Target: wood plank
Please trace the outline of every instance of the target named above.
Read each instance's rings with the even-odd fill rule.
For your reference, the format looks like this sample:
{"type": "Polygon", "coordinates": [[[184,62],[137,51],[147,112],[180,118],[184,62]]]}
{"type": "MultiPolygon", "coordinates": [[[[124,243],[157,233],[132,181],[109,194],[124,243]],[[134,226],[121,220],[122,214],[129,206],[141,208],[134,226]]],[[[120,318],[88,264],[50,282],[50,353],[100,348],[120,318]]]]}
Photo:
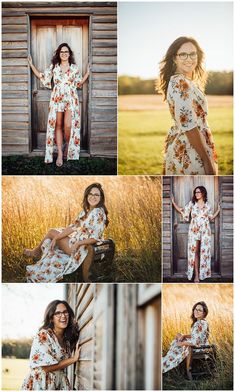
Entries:
{"type": "Polygon", "coordinates": [[[10,16],[6,17],[6,16],[2,18],[2,23],[3,27],[5,25],[27,25],[27,17],[26,15],[24,16],[10,16]]]}
{"type": "Polygon", "coordinates": [[[30,5],[26,3],[22,3],[20,9],[16,8],[6,8],[2,10],[2,16],[14,16],[21,15],[19,16],[25,15],[26,12],[32,15],[46,15],[54,16],[63,15],[63,16],[70,15],[77,15],[81,16],[85,14],[100,15],[117,15],[117,10],[113,7],[97,7],[99,6],[94,7],[90,6],[91,7],[83,7],[81,1],[78,6],[73,6],[74,3],[70,3],[71,6],[67,5],[54,7],[44,4],[40,8],[37,2],[35,2],[35,8],[32,3],[30,5]]]}
{"type": "Polygon", "coordinates": [[[92,72],[117,72],[117,66],[116,64],[102,65],[104,64],[99,65],[95,64],[93,65],[92,66],[92,72]]]}
{"type": "Polygon", "coordinates": [[[117,57],[115,56],[93,56],[92,60],[93,66],[94,68],[94,64],[115,64],[116,66],[117,62],[117,57]]]}
{"type": "Polygon", "coordinates": [[[29,108],[26,106],[4,106],[6,107],[2,107],[2,113],[6,114],[7,113],[17,114],[20,113],[27,113],[29,112],[29,108]]]}
{"type": "Polygon", "coordinates": [[[18,90],[24,91],[28,91],[28,83],[24,82],[4,83],[6,82],[2,83],[2,91],[16,91],[14,90],[20,91],[18,90]]]}
{"type": "Polygon", "coordinates": [[[117,32],[116,30],[112,31],[105,31],[93,30],[92,33],[93,39],[112,39],[117,38],[117,32]]]}
{"type": "Polygon", "coordinates": [[[13,130],[23,130],[28,129],[29,124],[28,121],[18,123],[17,120],[15,123],[13,120],[11,115],[11,120],[7,121],[2,120],[2,129],[11,132],[13,130]]]}
{"type": "Polygon", "coordinates": [[[103,23],[94,23],[93,21],[92,26],[92,30],[95,31],[113,31],[113,30],[117,31],[117,23],[107,23],[109,22],[103,23]]]}
{"type": "MultiPolygon", "coordinates": [[[[12,106],[22,107],[20,106],[28,106],[28,100],[26,99],[4,99],[4,100],[3,104],[2,102],[3,108],[5,107],[12,106]]],[[[28,109],[29,111],[29,108],[28,109]]]]}
{"type": "Polygon", "coordinates": [[[28,73],[23,74],[25,75],[13,75],[15,74],[9,75],[3,75],[2,79],[2,83],[14,83],[18,81],[24,82],[28,81],[28,73]]]}
{"type": "Polygon", "coordinates": [[[9,42],[7,41],[13,42],[17,41],[18,42],[23,41],[27,41],[28,37],[28,34],[26,33],[3,33],[2,36],[2,42],[9,42]]]}
{"type": "Polygon", "coordinates": [[[6,129],[2,130],[3,137],[4,136],[15,135],[19,135],[21,137],[28,137],[29,135],[29,131],[27,127],[23,128],[25,129],[20,129],[20,128],[16,130],[12,130],[6,129]]]}
{"type": "Polygon", "coordinates": [[[92,97],[117,97],[117,91],[115,90],[116,91],[110,90],[94,90],[93,88],[92,93],[92,97]]]}
{"type": "Polygon", "coordinates": [[[92,72],[91,79],[92,82],[96,80],[102,80],[104,81],[113,80],[117,81],[117,75],[116,71],[115,73],[98,73],[92,72]]]}
{"type": "Polygon", "coordinates": [[[10,24],[2,25],[2,33],[27,33],[27,25],[25,21],[25,24],[10,24]]]}
{"type": "Polygon", "coordinates": [[[91,102],[91,109],[96,108],[102,106],[114,106],[112,107],[117,108],[117,97],[113,98],[107,97],[109,98],[104,97],[100,98],[101,97],[95,97],[97,98],[93,98],[91,102]]]}
{"type": "Polygon", "coordinates": [[[117,48],[108,48],[110,47],[106,48],[98,47],[99,48],[94,48],[92,52],[93,56],[117,56],[117,48]]]}
{"type": "Polygon", "coordinates": [[[2,138],[2,143],[4,144],[13,145],[17,144],[18,145],[28,145],[28,134],[27,136],[21,135],[17,134],[19,135],[3,135],[2,138]]]}
{"type": "Polygon", "coordinates": [[[115,39],[93,39],[92,42],[92,47],[95,48],[99,47],[106,48],[108,47],[115,48],[117,47],[117,40],[115,39]]]}
{"type": "MultiPolygon", "coordinates": [[[[7,42],[2,42],[2,49],[27,49],[27,41],[5,41],[7,42]]],[[[26,58],[25,61],[27,61],[26,58]]]]}
{"type": "Polygon", "coordinates": [[[13,144],[11,145],[5,144],[3,148],[3,155],[5,156],[11,154],[9,155],[22,154],[26,154],[30,151],[29,150],[28,144],[24,146],[22,145],[13,144]]]}
{"type": "Polygon", "coordinates": [[[93,82],[93,89],[98,90],[98,89],[105,90],[110,90],[117,91],[117,85],[116,81],[97,81],[93,82]]]}
{"type": "Polygon", "coordinates": [[[19,49],[16,51],[17,50],[6,49],[8,50],[4,49],[6,50],[2,50],[2,58],[18,58],[27,57],[28,53],[28,51],[24,49],[19,49]]]}
{"type": "Polygon", "coordinates": [[[28,73],[28,66],[19,66],[15,65],[17,66],[8,66],[2,67],[2,75],[10,75],[14,74],[14,75],[18,74],[21,75],[25,73],[29,74],[28,73]]]}
{"type": "Polygon", "coordinates": [[[117,124],[114,120],[114,122],[103,122],[103,124],[99,122],[92,121],[91,124],[91,130],[94,131],[102,129],[111,129],[113,130],[117,128],[117,124]]]}
{"type": "MultiPolygon", "coordinates": [[[[19,122],[27,122],[28,120],[28,114],[17,114],[17,116],[14,116],[14,119],[19,122]]],[[[12,121],[12,116],[13,118],[12,114],[4,114],[3,112],[2,116],[2,120],[5,121],[12,121]]]]}
{"type": "Polygon", "coordinates": [[[117,21],[117,16],[113,15],[114,16],[107,15],[109,16],[93,16],[92,18],[92,22],[95,23],[116,23],[117,21]]]}

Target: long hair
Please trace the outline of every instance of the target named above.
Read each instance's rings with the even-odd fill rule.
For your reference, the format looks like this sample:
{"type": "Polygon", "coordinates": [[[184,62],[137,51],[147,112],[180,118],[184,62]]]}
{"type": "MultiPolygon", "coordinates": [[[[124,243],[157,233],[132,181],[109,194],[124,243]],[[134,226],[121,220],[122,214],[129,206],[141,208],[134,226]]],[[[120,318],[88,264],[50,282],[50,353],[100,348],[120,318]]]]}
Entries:
{"type": "MultiPolygon", "coordinates": [[[[204,301],[200,301],[198,302],[193,306],[192,311],[191,317],[192,321],[191,328],[197,320],[194,315],[194,311],[197,306],[197,305],[201,305],[203,309],[203,318],[207,318],[206,317],[208,314],[208,308],[205,302],[204,301]]],[[[208,335],[209,333],[209,327],[208,329],[208,335]]]]}
{"type": "Polygon", "coordinates": [[[90,206],[88,202],[88,196],[92,188],[96,188],[99,189],[100,193],[100,200],[96,207],[102,207],[106,215],[106,221],[105,223],[106,227],[108,226],[109,222],[108,215],[108,211],[105,205],[105,197],[103,189],[101,184],[99,183],[93,183],[87,187],[84,192],[83,203],[83,208],[86,214],[89,212],[90,208],[90,206]]]}
{"type": "Polygon", "coordinates": [[[178,38],[171,44],[166,53],[166,54],[160,63],[160,75],[159,79],[156,84],[156,89],[163,94],[163,99],[165,102],[167,95],[167,90],[168,86],[171,76],[175,74],[176,70],[175,58],[178,51],[183,44],[190,42],[196,47],[197,53],[197,64],[195,69],[193,73],[193,80],[197,82],[197,84],[203,92],[206,84],[207,74],[203,66],[204,58],[204,53],[198,43],[194,38],[190,37],[183,36],[178,38]]]}
{"type": "Polygon", "coordinates": [[[70,47],[67,43],[63,43],[58,46],[58,47],[55,51],[53,56],[51,62],[53,65],[53,70],[56,64],[60,64],[61,62],[60,56],[60,52],[62,47],[67,47],[69,51],[69,56],[68,60],[70,65],[73,64],[75,64],[74,55],[70,47]]]}
{"type": "Polygon", "coordinates": [[[196,194],[196,190],[199,189],[201,191],[203,198],[205,204],[207,201],[207,191],[205,187],[203,186],[198,186],[194,189],[193,194],[192,201],[194,205],[197,201],[196,194]]]}
{"type": "Polygon", "coordinates": [[[40,329],[47,329],[45,330],[53,329],[54,326],[53,321],[53,317],[55,312],[58,305],[61,304],[65,305],[66,308],[69,314],[69,318],[67,327],[66,328],[64,333],[64,337],[65,341],[69,341],[71,349],[72,352],[74,349],[79,337],[78,326],[77,322],[76,322],[74,313],[72,309],[66,301],[60,300],[55,300],[51,302],[50,302],[47,307],[44,314],[44,319],[43,324],[40,329]]]}

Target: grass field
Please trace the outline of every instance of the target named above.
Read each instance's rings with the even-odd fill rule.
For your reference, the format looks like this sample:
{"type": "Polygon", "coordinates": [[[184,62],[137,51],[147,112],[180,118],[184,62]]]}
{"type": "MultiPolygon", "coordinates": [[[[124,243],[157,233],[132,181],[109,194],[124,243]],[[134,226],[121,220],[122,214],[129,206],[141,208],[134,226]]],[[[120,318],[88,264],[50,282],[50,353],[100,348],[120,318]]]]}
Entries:
{"type": "Polygon", "coordinates": [[[53,227],[64,227],[74,221],[80,211],[84,188],[95,181],[102,183],[105,192],[110,223],[105,232],[105,238],[112,237],[116,244],[116,253],[111,275],[108,281],[119,282],[159,282],[161,277],[161,177],[114,176],[110,177],[77,177],[69,176],[61,177],[12,176],[3,178],[3,201],[2,216],[3,220],[2,249],[3,282],[25,282],[25,266],[31,262],[22,256],[23,248],[32,248],[40,241],[48,230],[53,227]]]}
{"type": "Polygon", "coordinates": [[[164,374],[163,381],[163,388],[177,390],[185,389],[190,390],[226,390],[233,389],[233,284],[202,284],[198,285],[192,284],[164,284],[162,300],[163,312],[163,328],[162,337],[163,355],[165,355],[172,341],[177,333],[189,334],[191,322],[191,311],[194,304],[199,301],[205,301],[208,307],[209,311],[207,318],[209,325],[210,332],[209,341],[217,346],[217,355],[216,366],[217,370],[213,378],[203,379],[191,382],[186,379],[178,367],[164,374]]]}
{"type": "Polygon", "coordinates": [[[4,358],[3,358],[2,361],[2,389],[5,390],[19,390],[22,384],[24,379],[29,371],[29,360],[27,359],[4,358]]]}
{"type": "MultiPolygon", "coordinates": [[[[164,141],[168,130],[171,127],[172,123],[167,105],[162,102],[162,98],[157,95],[127,95],[123,96],[119,96],[119,106],[118,129],[119,137],[118,158],[118,174],[162,174],[163,154],[164,141]]],[[[209,109],[208,121],[213,134],[219,161],[219,174],[224,175],[233,174],[233,121],[232,96],[207,96],[209,109]]]]}

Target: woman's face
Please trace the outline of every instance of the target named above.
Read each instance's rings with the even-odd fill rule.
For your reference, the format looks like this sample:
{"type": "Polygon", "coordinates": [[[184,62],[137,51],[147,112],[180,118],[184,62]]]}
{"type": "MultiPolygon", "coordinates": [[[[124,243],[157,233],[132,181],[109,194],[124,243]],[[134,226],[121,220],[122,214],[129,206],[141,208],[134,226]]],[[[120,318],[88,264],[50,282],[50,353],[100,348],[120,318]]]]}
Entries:
{"type": "Polygon", "coordinates": [[[57,305],[55,312],[53,316],[53,321],[55,330],[56,329],[64,329],[68,326],[69,318],[69,314],[67,309],[65,305],[61,303],[57,305]]]}
{"type": "Polygon", "coordinates": [[[197,65],[198,58],[197,57],[197,50],[195,46],[190,42],[187,42],[182,45],[179,49],[176,55],[174,60],[176,65],[176,72],[184,74],[186,76],[191,77],[193,72],[195,69],[197,65]]]}
{"type": "Polygon", "coordinates": [[[95,208],[99,203],[101,198],[101,194],[99,189],[95,187],[91,189],[89,194],[88,195],[87,200],[91,208],[95,208]]]}
{"type": "Polygon", "coordinates": [[[198,200],[203,199],[203,195],[199,188],[198,187],[195,191],[195,196],[197,201],[198,200]]]}
{"type": "Polygon", "coordinates": [[[194,310],[194,317],[197,319],[203,319],[204,317],[204,311],[202,305],[198,304],[197,304],[196,308],[194,310]]]}
{"type": "Polygon", "coordinates": [[[65,46],[63,46],[60,51],[59,56],[60,54],[60,59],[64,61],[68,61],[70,55],[69,53],[69,49],[65,46]]]}

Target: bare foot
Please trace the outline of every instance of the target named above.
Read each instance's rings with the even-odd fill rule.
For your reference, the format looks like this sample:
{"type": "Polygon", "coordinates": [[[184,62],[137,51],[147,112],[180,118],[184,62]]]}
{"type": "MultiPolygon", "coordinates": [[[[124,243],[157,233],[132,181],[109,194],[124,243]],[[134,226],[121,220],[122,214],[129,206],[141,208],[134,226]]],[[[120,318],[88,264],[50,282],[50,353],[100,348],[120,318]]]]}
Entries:
{"type": "Polygon", "coordinates": [[[36,248],[31,250],[29,249],[24,249],[23,254],[25,256],[31,258],[40,258],[41,256],[42,251],[40,249],[36,248]]]}
{"type": "Polygon", "coordinates": [[[194,283],[199,283],[200,282],[199,278],[195,278],[194,281],[194,283]]]}
{"type": "Polygon", "coordinates": [[[57,167],[61,167],[63,164],[63,159],[62,154],[59,154],[56,161],[56,165],[57,167]]]}

